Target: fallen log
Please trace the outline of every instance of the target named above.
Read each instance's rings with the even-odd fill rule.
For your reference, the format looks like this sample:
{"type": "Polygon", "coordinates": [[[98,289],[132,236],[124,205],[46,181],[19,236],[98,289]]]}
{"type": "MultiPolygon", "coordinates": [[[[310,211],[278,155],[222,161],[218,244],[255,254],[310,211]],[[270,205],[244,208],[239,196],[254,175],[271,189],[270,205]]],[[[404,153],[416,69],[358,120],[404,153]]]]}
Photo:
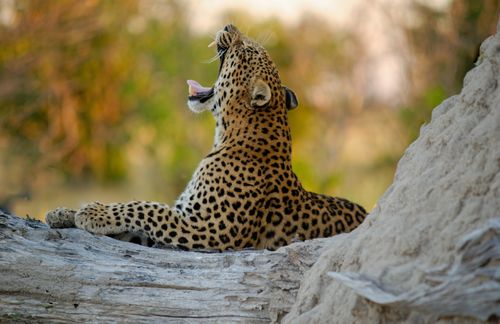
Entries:
{"type": "Polygon", "coordinates": [[[51,229],[43,223],[0,213],[0,321],[57,322],[106,322],[113,321],[138,323],[143,322],[224,322],[264,323],[280,321],[292,306],[304,273],[311,267],[323,251],[327,241],[334,239],[342,239],[348,235],[293,244],[275,251],[259,250],[247,250],[238,252],[208,253],[151,248],[120,241],[104,236],[96,236],[79,229],[51,229]]]}

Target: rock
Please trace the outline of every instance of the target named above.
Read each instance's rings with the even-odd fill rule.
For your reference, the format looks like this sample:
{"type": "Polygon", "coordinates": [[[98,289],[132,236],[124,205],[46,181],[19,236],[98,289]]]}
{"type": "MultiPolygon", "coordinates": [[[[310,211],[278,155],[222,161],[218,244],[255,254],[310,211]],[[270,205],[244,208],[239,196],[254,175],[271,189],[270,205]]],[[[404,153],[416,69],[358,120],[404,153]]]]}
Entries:
{"type": "Polygon", "coordinates": [[[340,236],[331,239],[327,250],[304,278],[296,302],[284,320],[285,323],[359,323],[440,322],[467,323],[500,317],[500,22],[496,35],[489,38],[481,45],[481,56],[477,66],[466,75],[461,93],[446,100],[434,109],[431,122],[421,128],[420,136],[406,151],[398,165],[394,181],[365,222],[347,238],[340,236]]]}

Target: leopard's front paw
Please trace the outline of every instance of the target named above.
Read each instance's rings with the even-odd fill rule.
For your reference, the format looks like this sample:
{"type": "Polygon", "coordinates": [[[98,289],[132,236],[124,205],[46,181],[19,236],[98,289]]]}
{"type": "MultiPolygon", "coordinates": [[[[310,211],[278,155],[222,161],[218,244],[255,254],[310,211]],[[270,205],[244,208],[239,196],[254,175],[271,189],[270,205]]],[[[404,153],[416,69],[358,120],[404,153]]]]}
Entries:
{"type": "Polygon", "coordinates": [[[107,205],[98,202],[94,202],[86,205],[77,211],[75,217],[75,223],[77,227],[92,233],[105,235],[122,233],[127,231],[125,224],[121,219],[123,217],[119,213],[115,212],[107,205]]]}
{"type": "Polygon", "coordinates": [[[64,208],[57,208],[48,212],[45,219],[47,224],[52,228],[70,228],[75,227],[75,218],[76,210],[62,207],[64,208]]]}

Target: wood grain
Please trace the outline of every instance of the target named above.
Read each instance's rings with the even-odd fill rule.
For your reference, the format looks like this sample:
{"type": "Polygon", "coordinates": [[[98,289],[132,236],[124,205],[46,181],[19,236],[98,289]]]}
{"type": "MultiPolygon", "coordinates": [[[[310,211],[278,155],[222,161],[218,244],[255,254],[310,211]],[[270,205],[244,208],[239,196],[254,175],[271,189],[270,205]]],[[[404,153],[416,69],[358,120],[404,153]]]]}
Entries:
{"type": "Polygon", "coordinates": [[[294,301],[303,275],[313,264],[324,249],[328,238],[290,245],[276,251],[252,250],[237,252],[207,253],[148,248],[100,236],[96,236],[78,229],[53,230],[42,223],[0,213],[0,321],[5,322],[30,321],[47,322],[164,322],[193,323],[234,322],[257,323],[277,322],[287,313],[294,301]]]}

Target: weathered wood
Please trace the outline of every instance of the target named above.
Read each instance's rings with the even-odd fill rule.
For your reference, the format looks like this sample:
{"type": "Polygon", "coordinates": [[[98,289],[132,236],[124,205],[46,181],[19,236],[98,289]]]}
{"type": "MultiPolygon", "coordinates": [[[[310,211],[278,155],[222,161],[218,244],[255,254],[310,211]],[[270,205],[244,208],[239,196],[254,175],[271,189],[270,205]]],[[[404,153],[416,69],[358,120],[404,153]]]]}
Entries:
{"type": "Polygon", "coordinates": [[[254,323],[278,321],[287,313],[294,301],[304,272],[310,268],[324,249],[328,239],[320,239],[291,245],[275,251],[253,250],[239,252],[207,253],[148,248],[100,236],[96,236],[78,229],[51,230],[45,224],[0,213],[0,321],[83,322],[102,322],[113,321],[138,323],[143,322],[245,322],[254,323]]]}

